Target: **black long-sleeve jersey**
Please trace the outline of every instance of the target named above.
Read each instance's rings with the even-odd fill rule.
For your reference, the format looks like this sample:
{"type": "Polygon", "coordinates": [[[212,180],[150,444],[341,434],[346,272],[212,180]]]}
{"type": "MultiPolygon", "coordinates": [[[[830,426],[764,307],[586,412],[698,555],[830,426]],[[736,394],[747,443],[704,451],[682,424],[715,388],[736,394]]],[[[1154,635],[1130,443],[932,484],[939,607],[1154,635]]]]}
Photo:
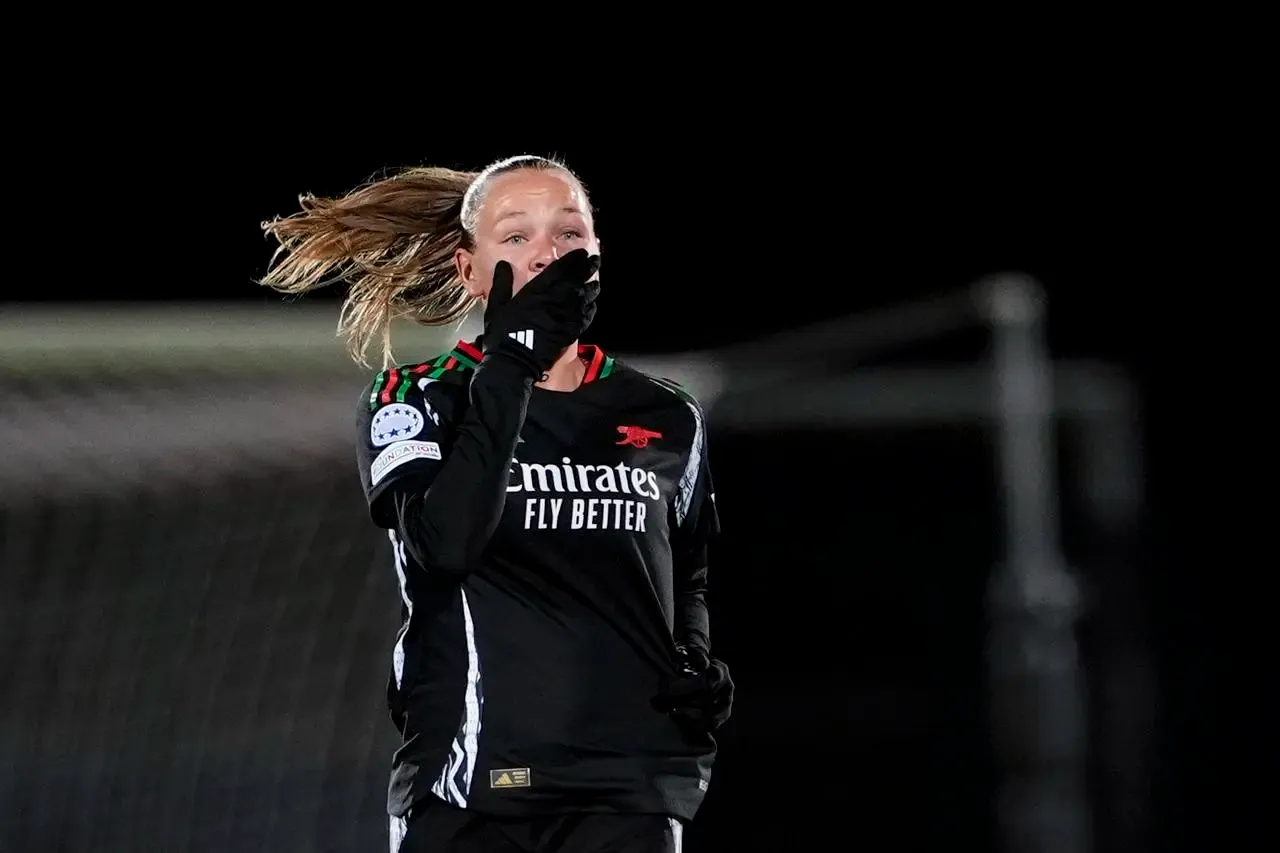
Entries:
{"type": "Polygon", "coordinates": [[[400,817],[425,796],[496,816],[586,812],[652,813],[692,819],[704,796],[717,750],[711,735],[690,732],[650,704],[665,680],[678,674],[677,644],[709,648],[706,600],[707,542],[719,531],[702,410],[696,400],[672,382],[648,376],[590,345],[578,348],[588,372],[575,392],[543,391],[502,355],[484,359],[475,344],[464,342],[430,362],[387,370],[375,378],[359,404],[358,462],[373,521],[388,531],[403,599],[403,619],[387,690],[391,715],[404,740],[393,759],[387,808],[400,817]]]}

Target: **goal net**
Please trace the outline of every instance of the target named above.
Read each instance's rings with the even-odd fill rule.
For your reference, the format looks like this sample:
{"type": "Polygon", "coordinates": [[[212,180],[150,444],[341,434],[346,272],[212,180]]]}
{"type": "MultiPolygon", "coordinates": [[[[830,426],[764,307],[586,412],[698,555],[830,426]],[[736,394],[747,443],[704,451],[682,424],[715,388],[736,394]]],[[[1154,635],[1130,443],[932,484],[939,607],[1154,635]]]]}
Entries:
{"type": "MultiPolygon", "coordinates": [[[[0,316],[0,677],[5,723],[0,729],[0,849],[19,851],[305,851],[385,849],[387,765],[395,744],[382,697],[400,609],[385,538],[368,522],[354,466],[352,423],[365,372],[346,362],[334,335],[334,312],[295,305],[283,308],[52,312],[28,309],[0,316]]],[[[423,353],[452,334],[414,330],[403,339],[423,353]]]]}

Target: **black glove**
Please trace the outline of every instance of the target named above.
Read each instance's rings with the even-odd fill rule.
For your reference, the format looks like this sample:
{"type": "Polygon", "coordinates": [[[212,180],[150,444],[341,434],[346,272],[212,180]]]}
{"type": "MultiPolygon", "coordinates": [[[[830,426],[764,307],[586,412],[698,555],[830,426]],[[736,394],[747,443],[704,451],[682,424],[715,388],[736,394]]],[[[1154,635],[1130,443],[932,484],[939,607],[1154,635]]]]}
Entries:
{"type": "Polygon", "coordinates": [[[599,268],[599,257],[589,255],[585,249],[577,249],[554,261],[524,286],[516,296],[512,296],[513,271],[509,263],[503,261],[496,264],[493,283],[487,299],[481,348],[486,355],[497,352],[512,356],[526,366],[535,377],[541,378],[568,346],[585,332],[596,314],[595,300],[599,292],[599,283],[589,281],[599,268]]]}
{"type": "Polygon", "coordinates": [[[681,646],[677,650],[681,660],[681,674],[664,685],[660,693],[651,701],[655,710],[670,713],[678,722],[704,732],[714,732],[730,718],[734,693],[734,685],[727,666],[721,661],[711,658],[700,649],[681,646]]]}

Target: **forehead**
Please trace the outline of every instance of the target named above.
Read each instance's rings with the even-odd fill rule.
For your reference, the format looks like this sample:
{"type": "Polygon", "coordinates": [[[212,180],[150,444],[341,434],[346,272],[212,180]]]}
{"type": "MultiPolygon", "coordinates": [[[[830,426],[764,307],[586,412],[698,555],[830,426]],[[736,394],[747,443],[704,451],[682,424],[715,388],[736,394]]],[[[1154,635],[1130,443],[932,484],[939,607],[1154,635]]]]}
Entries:
{"type": "Polygon", "coordinates": [[[539,170],[525,169],[498,175],[491,179],[485,190],[479,217],[482,222],[493,222],[500,217],[517,212],[530,212],[567,209],[589,216],[589,205],[583,189],[571,175],[559,170],[539,170]]]}

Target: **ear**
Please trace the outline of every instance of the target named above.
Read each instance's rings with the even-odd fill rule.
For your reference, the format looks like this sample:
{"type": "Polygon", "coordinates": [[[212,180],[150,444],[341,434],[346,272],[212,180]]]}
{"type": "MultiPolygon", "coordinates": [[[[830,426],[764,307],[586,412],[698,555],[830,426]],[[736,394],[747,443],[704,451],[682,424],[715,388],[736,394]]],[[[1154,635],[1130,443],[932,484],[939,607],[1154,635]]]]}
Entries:
{"type": "Polygon", "coordinates": [[[485,296],[484,290],[476,275],[473,252],[460,248],[455,252],[454,261],[458,276],[467,292],[474,297],[481,297],[485,296]]]}

